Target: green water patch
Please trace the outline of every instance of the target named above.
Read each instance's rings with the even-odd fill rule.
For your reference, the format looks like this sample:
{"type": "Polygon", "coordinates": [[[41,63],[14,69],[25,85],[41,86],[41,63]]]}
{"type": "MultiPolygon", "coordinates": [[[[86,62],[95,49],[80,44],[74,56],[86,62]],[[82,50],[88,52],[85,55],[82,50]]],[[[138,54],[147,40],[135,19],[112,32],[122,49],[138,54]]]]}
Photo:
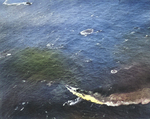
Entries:
{"type": "Polygon", "coordinates": [[[57,51],[45,49],[31,48],[27,48],[25,49],[20,51],[12,55],[5,63],[3,70],[9,74],[15,75],[19,77],[23,80],[31,80],[38,81],[43,80],[50,81],[69,80],[75,80],[73,73],[70,69],[70,63],[71,61],[65,56],[61,53],[57,51]]]}

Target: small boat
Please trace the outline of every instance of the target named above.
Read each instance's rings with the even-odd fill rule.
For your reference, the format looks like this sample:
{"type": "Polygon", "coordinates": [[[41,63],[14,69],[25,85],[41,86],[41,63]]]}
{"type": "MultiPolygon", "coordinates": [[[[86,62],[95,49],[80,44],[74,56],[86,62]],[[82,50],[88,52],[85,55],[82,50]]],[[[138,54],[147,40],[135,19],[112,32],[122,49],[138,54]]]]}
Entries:
{"type": "Polygon", "coordinates": [[[94,30],[92,29],[87,29],[82,31],[81,30],[80,34],[86,36],[93,33],[94,30]]]}
{"type": "Polygon", "coordinates": [[[22,5],[31,5],[33,3],[29,2],[24,2],[12,3],[8,3],[7,4],[8,0],[5,0],[3,4],[6,5],[17,5],[15,6],[22,5]]]}

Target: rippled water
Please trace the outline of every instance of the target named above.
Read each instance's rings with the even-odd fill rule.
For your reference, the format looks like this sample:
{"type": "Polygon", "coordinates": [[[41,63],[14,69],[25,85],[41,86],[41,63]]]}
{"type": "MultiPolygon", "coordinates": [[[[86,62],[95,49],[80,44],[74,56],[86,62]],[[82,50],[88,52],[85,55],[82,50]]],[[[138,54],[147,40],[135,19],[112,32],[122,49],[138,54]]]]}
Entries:
{"type": "MultiPolygon", "coordinates": [[[[149,104],[145,105],[136,105],[113,107],[102,106],[83,101],[75,106],[69,107],[67,106],[63,107],[63,103],[68,100],[76,98],[66,90],[64,86],[66,84],[71,84],[89,91],[100,87],[105,87],[108,93],[118,91],[122,84],[126,86],[125,90],[133,89],[145,86],[148,86],[150,77],[149,73],[150,55],[150,6],[150,0],[121,0],[120,2],[117,0],[83,0],[37,0],[29,0],[34,4],[30,5],[25,5],[11,6],[3,5],[4,0],[0,0],[0,70],[1,90],[0,95],[2,118],[23,119],[39,119],[43,118],[56,119],[89,119],[93,118],[97,119],[102,118],[110,119],[115,118],[149,118],[150,116],[149,104]],[[11,72],[12,67],[5,68],[6,65],[11,58],[26,48],[35,48],[60,51],[62,55],[66,56],[66,59],[61,61],[70,61],[67,66],[74,74],[74,81],[70,80],[57,82],[52,85],[47,85],[50,81],[37,82],[27,81],[18,75],[11,72]],[[86,36],[80,34],[80,32],[87,29],[94,29],[93,33],[86,36]],[[113,69],[117,70],[117,74],[110,74],[113,69]]],[[[25,2],[20,0],[9,1],[9,3],[25,2]]]]}

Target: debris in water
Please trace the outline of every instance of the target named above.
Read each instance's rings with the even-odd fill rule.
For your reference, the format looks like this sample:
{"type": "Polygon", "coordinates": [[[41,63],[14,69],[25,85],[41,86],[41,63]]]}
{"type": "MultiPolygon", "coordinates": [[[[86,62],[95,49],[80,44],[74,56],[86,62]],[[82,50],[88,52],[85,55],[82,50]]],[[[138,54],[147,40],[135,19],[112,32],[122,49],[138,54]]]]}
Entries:
{"type": "Polygon", "coordinates": [[[13,110],[18,110],[18,105],[17,107],[13,110]]]}
{"type": "Polygon", "coordinates": [[[15,88],[18,86],[16,85],[14,86],[12,87],[15,88]]]}
{"type": "Polygon", "coordinates": [[[50,81],[50,82],[45,85],[51,86],[53,82],[54,81],[50,81]]]}
{"type": "Polygon", "coordinates": [[[53,44],[48,43],[46,46],[48,47],[52,46],[51,47],[55,45],[53,44]]]}
{"type": "Polygon", "coordinates": [[[126,42],[130,39],[125,39],[125,43],[126,42]]]}
{"type": "Polygon", "coordinates": [[[93,61],[91,60],[93,59],[88,59],[90,60],[88,60],[84,61],[88,63],[93,61]]]}
{"type": "Polygon", "coordinates": [[[11,54],[9,53],[5,56],[11,56],[11,54]]]}
{"type": "Polygon", "coordinates": [[[48,113],[48,111],[45,111],[45,113],[48,113]]]}
{"type": "Polygon", "coordinates": [[[150,36],[148,35],[145,36],[146,38],[150,36]]]}
{"type": "Polygon", "coordinates": [[[22,80],[23,83],[27,81],[26,80],[22,80]]]}
{"type": "Polygon", "coordinates": [[[112,72],[110,73],[114,74],[118,72],[117,70],[114,69],[110,71],[112,72]]]}
{"type": "Polygon", "coordinates": [[[46,82],[46,80],[42,80],[41,83],[46,82]]]}
{"type": "Polygon", "coordinates": [[[67,105],[71,106],[76,104],[82,101],[82,98],[79,97],[74,100],[70,100],[64,103],[63,106],[67,105]]]}
{"type": "Polygon", "coordinates": [[[135,32],[134,31],[129,34],[134,34],[135,32]]]}
{"type": "Polygon", "coordinates": [[[27,102],[22,102],[22,105],[25,105],[26,103],[27,102]]]}
{"type": "Polygon", "coordinates": [[[99,30],[95,32],[99,33],[97,32],[102,32],[104,30],[99,30]]]}
{"type": "Polygon", "coordinates": [[[96,43],[96,45],[100,45],[100,43],[96,43]]]}
{"type": "Polygon", "coordinates": [[[22,111],[24,110],[24,107],[23,107],[19,110],[22,111]]]}

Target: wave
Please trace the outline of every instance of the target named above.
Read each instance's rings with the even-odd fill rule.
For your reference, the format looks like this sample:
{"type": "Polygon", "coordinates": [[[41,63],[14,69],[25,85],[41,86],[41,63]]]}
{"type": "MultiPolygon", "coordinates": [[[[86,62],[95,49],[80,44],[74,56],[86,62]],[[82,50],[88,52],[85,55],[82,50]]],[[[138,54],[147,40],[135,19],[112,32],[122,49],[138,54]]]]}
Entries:
{"type": "Polygon", "coordinates": [[[8,0],[5,0],[3,4],[6,5],[17,5],[15,6],[22,5],[31,5],[33,3],[29,2],[25,2],[13,3],[8,3],[7,4],[8,0]]]}

